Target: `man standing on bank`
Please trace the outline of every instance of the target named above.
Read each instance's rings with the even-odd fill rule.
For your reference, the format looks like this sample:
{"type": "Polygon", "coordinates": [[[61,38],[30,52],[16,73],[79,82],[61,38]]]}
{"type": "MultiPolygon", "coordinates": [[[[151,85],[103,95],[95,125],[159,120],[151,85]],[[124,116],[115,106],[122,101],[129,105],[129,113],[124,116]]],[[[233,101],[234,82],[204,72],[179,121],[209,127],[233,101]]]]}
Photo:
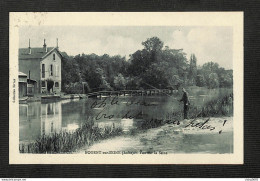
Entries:
{"type": "Polygon", "coordinates": [[[189,99],[188,94],[184,88],[182,88],[183,94],[182,99],[178,101],[181,101],[179,102],[183,101],[184,105],[184,119],[188,119],[187,116],[188,111],[190,103],[189,99]]]}

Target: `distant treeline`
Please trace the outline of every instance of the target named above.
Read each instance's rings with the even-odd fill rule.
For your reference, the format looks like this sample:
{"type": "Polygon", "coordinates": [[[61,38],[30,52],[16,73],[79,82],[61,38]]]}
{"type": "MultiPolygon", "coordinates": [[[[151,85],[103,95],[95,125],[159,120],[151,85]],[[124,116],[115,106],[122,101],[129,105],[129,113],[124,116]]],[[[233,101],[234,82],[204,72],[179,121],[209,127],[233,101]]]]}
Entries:
{"type": "Polygon", "coordinates": [[[201,66],[197,66],[197,58],[193,53],[187,60],[186,53],[181,49],[171,49],[167,46],[157,37],[152,37],[141,43],[145,47],[141,50],[139,50],[130,55],[128,59],[119,55],[115,56],[110,56],[106,54],[99,56],[95,54],[70,56],[63,52],[62,65],[62,91],[69,93],[82,93],[84,84],[84,92],[89,92],[101,90],[143,89],[145,89],[153,87],[175,89],[181,86],[195,86],[212,88],[225,87],[232,87],[233,83],[233,70],[226,70],[218,65],[217,63],[209,62],[201,66]]]}

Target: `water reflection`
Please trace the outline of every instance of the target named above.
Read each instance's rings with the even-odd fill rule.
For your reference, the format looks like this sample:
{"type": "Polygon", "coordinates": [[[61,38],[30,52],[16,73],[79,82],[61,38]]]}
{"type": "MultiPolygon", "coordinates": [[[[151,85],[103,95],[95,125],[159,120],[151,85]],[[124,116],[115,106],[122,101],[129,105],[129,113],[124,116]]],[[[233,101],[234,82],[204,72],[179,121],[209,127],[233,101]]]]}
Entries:
{"type": "Polygon", "coordinates": [[[134,120],[135,119],[122,119],[121,122],[122,128],[123,126],[123,131],[127,132],[128,131],[132,128],[133,128],[134,120]]]}
{"type": "Polygon", "coordinates": [[[61,131],[62,119],[61,103],[59,102],[53,102],[55,103],[41,104],[41,135],[45,134],[47,135],[55,132],[59,132],[61,131]]]}

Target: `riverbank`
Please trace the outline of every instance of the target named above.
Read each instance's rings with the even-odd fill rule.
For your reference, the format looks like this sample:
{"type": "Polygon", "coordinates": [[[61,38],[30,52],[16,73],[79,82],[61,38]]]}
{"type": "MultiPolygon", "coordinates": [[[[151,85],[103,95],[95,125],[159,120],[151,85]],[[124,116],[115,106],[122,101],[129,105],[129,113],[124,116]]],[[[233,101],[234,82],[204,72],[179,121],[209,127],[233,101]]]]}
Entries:
{"type": "Polygon", "coordinates": [[[19,103],[37,102],[48,101],[54,101],[70,99],[86,99],[88,98],[86,94],[66,94],[63,93],[59,94],[41,94],[35,95],[31,97],[27,96],[20,98],[19,99],[19,103]]]}
{"type": "Polygon", "coordinates": [[[89,151],[99,151],[108,152],[110,151],[146,153],[152,153],[155,151],[160,152],[165,154],[172,153],[221,153],[233,153],[233,117],[212,117],[210,118],[199,118],[194,121],[193,119],[181,121],[178,126],[176,122],[174,123],[169,123],[159,127],[150,129],[141,133],[138,133],[134,135],[127,135],[127,134],[119,136],[109,139],[98,142],[93,145],[89,147],[88,146],[81,149],[74,153],[83,154],[89,151]],[[205,124],[201,126],[204,122],[205,124]]]}

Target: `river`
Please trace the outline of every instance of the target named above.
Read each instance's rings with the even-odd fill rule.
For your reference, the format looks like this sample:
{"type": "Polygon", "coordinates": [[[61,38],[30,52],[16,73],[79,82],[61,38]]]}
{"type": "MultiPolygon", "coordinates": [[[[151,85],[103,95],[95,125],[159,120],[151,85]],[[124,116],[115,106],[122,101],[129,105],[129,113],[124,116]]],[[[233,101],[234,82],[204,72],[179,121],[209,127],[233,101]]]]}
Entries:
{"type": "MultiPolygon", "coordinates": [[[[155,118],[160,119],[166,117],[164,116],[175,110],[179,110],[183,108],[183,105],[177,100],[181,98],[181,93],[174,96],[135,96],[103,97],[101,100],[97,99],[65,100],[54,102],[45,103],[37,102],[33,102],[25,104],[19,104],[19,142],[28,142],[33,141],[38,137],[44,134],[51,134],[55,132],[66,131],[73,131],[89,120],[89,117],[93,117],[96,124],[100,126],[115,124],[122,126],[124,133],[134,128],[139,129],[138,124],[141,118],[138,117],[139,113],[148,118],[155,118]]],[[[191,88],[187,90],[192,104],[198,106],[202,106],[208,101],[220,95],[232,91],[229,89],[225,89],[209,90],[205,88],[191,88]]]]}

